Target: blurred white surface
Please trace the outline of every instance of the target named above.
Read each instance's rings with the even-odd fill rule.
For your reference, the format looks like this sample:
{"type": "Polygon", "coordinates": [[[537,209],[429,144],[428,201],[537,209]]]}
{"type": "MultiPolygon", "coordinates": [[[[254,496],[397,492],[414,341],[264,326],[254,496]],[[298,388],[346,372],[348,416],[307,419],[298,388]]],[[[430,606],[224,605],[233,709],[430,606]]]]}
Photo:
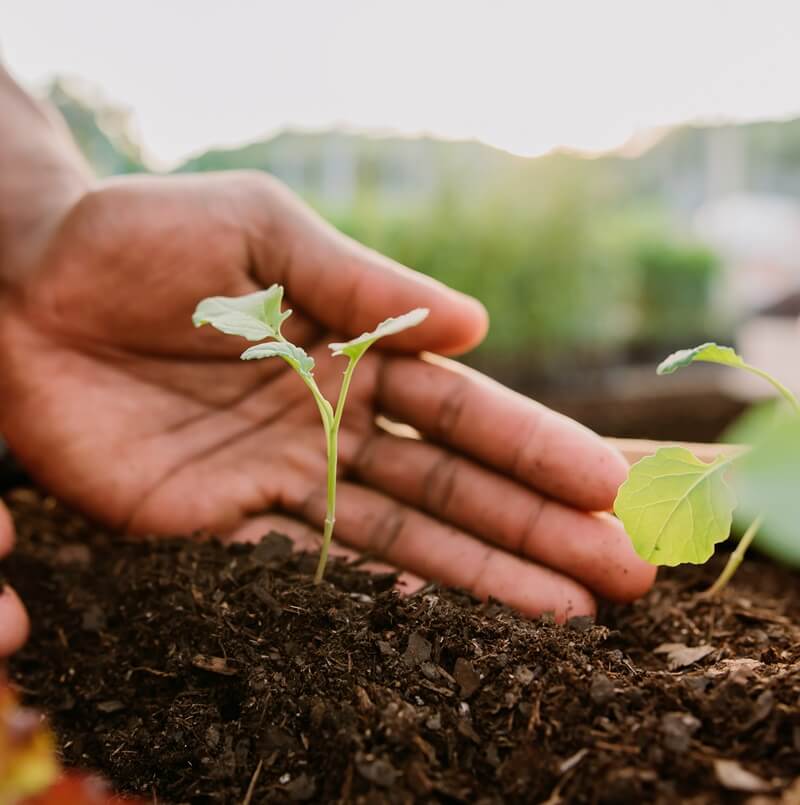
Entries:
{"type": "Polygon", "coordinates": [[[788,196],[745,193],[734,193],[707,202],[696,213],[694,222],[697,235],[718,252],[723,259],[726,268],[718,302],[729,315],[740,316],[769,306],[800,289],[800,203],[788,196]]]}
{"type": "MultiPolygon", "coordinates": [[[[742,326],[737,335],[738,350],[747,362],[770,373],[800,397],[800,323],[795,317],[781,316],[761,316],[751,319],[742,326]]],[[[731,371],[724,373],[722,381],[733,394],[746,399],[759,400],[775,396],[775,391],[767,382],[746,372],[731,371]]]]}

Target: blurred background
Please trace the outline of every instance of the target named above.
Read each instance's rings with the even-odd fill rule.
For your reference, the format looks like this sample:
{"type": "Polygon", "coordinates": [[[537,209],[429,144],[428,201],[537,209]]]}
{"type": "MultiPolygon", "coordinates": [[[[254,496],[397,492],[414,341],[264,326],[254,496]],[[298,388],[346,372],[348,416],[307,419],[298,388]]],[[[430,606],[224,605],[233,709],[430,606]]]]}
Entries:
{"type": "Polygon", "coordinates": [[[800,379],[800,88],[800,5],[791,0],[752,2],[524,1],[241,0],[116,3],[98,0],[5,0],[0,9],[0,42],[7,65],[28,88],[57,105],[98,175],[256,168],[281,178],[340,229],[381,252],[483,300],[493,318],[489,338],[465,361],[608,435],[711,440],[763,389],[732,373],[704,367],[658,379],[653,368],[670,351],[709,340],[736,344],[752,359],[798,388],[800,379]]]}

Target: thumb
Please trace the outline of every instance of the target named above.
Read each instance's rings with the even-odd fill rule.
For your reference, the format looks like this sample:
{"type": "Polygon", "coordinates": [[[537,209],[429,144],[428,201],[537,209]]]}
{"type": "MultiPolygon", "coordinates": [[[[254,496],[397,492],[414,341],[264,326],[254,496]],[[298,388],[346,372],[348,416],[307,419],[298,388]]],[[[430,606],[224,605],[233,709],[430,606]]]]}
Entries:
{"type": "Polygon", "coordinates": [[[400,350],[418,352],[424,350],[455,355],[476,346],[484,338],[488,325],[488,315],[479,301],[379,254],[337,231],[276,180],[261,175],[258,201],[248,194],[252,206],[246,218],[253,223],[248,229],[249,250],[254,259],[257,278],[264,287],[277,281],[283,284],[291,304],[329,329],[346,336],[355,336],[372,329],[383,319],[402,314],[416,307],[430,308],[430,315],[422,324],[391,338],[388,344],[400,350]]]}
{"type": "MultiPolygon", "coordinates": [[[[14,591],[0,579],[0,658],[10,655],[19,649],[27,638],[29,629],[28,619],[22,604],[14,591]]],[[[0,560],[9,553],[13,544],[13,528],[11,518],[4,506],[0,502],[0,560]]]]}

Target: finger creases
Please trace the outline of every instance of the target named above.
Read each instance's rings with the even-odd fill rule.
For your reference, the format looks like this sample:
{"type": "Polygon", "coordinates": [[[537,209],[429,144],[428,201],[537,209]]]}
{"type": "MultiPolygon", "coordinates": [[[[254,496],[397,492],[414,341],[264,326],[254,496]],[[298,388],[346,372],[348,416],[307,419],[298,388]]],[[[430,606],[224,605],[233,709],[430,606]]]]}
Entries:
{"type": "Polygon", "coordinates": [[[627,466],[621,454],[585,427],[462,365],[437,356],[425,355],[423,359],[393,357],[385,362],[380,379],[378,403],[382,412],[417,429],[432,441],[445,445],[550,497],[588,511],[610,510],[618,487],[626,478],[627,466]]]}
{"type": "Polygon", "coordinates": [[[576,580],[604,598],[621,601],[633,600],[649,590],[655,576],[655,568],[638,557],[620,523],[610,515],[587,512],[548,498],[512,479],[438,446],[422,441],[378,433],[362,450],[354,469],[360,481],[402,502],[511,553],[544,565],[576,580]]]}
{"type": "MultiPolygon", "coordinates": [[[[375,490],[349,482],[342,482],[339,489],[336,536],[341,542],[424,578],[435,580],[445,585],[464,589],[482,599],[494,597],[530,617],[551,611],[560,622],[577,615],[594,614],[595,606],[593,596],[582,584],[556,571],[538,565],[477,539],[464,531],[440,521],[375,490]]],[[[321,524],[325,515],[324,493],[320,492],[307,501],[304,514],[312,523],[321,524]]]]}

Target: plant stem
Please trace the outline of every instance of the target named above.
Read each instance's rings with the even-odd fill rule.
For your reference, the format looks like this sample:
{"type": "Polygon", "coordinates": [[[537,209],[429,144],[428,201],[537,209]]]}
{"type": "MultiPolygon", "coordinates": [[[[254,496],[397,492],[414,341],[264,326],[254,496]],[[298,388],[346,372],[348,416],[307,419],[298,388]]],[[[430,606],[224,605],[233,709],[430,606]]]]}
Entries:
{"type": "Polygon", "coordinates": [[[757,533],[763,522],[763,515],[759,515],[750,525],[736,547],[723,570],[713,585],[709,588],[705,594],[710,597],[719,594],[727,585],[741,564],[747,550],[757,533]]]}
{"type": "Polygon", "coordinates": [[[305,375],[300,375],[311,392],[317,404],[321,417],[326,439],[327,465],[327,479],[326,512],[320,556],[314,579],[314,584],[319,584],[322,580],[327,562],[335,521],[335,508],[336,486],[338,443],[338,424],[331,405],[322,394],[313,378],[305,375]]]}
{"type": "Polygon", "coordinates": [[[772,384],[789,404],[796,414],[800,415],[800,401],[786,386],[766,372],[756,367],[746,364],[745,367],[751,372],[772,384]]]}
{"type": "Polygon", "coordinates": [[[354,370],[361,356],[357,358],[351,358],[345,371],[334,416],[334,428],[337,432],[341,421],[344,408],[354,370]]]}
{"type": "Polygon", "coordinates": [[[321,584],[327,563],[335,522],[336,489],[337,475],[338,441],[338,427],[333,423],[332,426],[326,429],[327,455],[327,495],[326,516],[324,526],[323,537],[319,560],[314,579],[315,584],[321,584]]]}
{"type": "Polygon", "coordinates": [[[345,371],[335,411],[328,422],[323,415],[323,421],[325,425],[327,449],[327,498],[326,515],[319,561],[313,582],[318,585],[322,581],[327,561],[335,523],[336,492],[338,455],[338,434],[345,403],[354,370],[359,358],[351,359],[345,371]]]}

